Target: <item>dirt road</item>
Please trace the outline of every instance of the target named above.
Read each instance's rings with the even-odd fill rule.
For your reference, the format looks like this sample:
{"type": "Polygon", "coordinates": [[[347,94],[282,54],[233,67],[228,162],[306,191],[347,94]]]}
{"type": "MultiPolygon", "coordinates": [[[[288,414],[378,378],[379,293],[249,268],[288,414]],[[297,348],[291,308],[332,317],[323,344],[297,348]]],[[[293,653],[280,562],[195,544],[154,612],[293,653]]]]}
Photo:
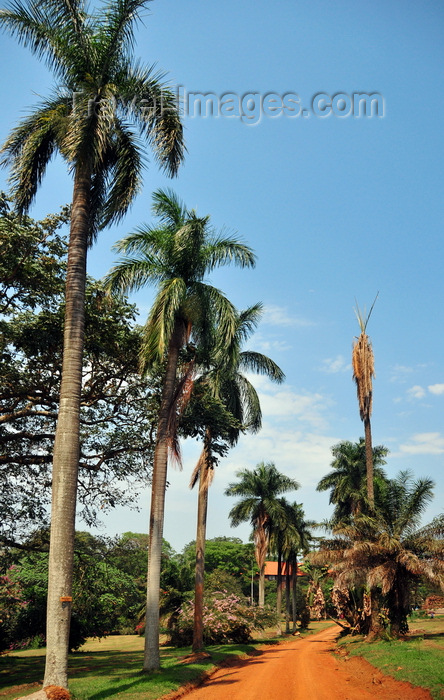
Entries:
{"type": "Polygon", "coordinates": [[[333,627],[306,638],[263,649],[261,655],[238,661],[235,666],[219,669],[201,686],[186,694],[186,700],[431,700],[430,692],[384,676],[362,659],[354,657],[347,660],[331,653],[334,649],[339,628],[333,627]]]}

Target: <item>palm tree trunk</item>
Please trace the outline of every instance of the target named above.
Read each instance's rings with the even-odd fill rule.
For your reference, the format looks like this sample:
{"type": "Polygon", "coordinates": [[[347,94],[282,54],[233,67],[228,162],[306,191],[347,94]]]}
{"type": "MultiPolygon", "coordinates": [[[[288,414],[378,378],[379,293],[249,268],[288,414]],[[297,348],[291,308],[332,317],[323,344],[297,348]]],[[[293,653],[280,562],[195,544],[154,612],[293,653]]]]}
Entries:
{"type": "Polygon", "coordinates": [[[365,438],[366,469],[367,475],[367,494],[369,503],[371,508],[374,508],[374,485],[373,464],[373,460],[372,439],[370,417],[366,416],[364,420],[365,438]]]}
{"type": "Polygon", "coordinates": [[[75,177],[68,253],[63,358],[59,412],[54,447],[52,485],[52,498],[47,611],[47,644],[44,686],[55,685],[68,688],[68,657],[72,596],[73,561],[79,452],[80,404],[82,381],[82,363],[84,339],[84,311],[89,210],[90,176],[77,170],[75,177]]]}
{"type": "Polygon", "coordinates": [[[371,591],[371,612],[370,629],[366,641],[371,641],[381,637],[383,632],[383,626],[381,623],[379,615],[380,611],[381,603],[381,597],[380,590],[374,587],[371,591]]]}
{"type": "Polygon", "coordinates": [[[289,634],[290,632],[290,617],[291,601],[290,597],[291,589],[291,585],[290,568],[289,561],[287,558],[286,565],[285,581],[286,583],[286,633],[289,634]]]}
{"type": "Polygon", "coordinates": [[[259,582],[258,603],[259,607],[264,607],[265,603],[265,562],[260,568],[259,573],[259,582]]]}
{"type": "Polygon", "coordinates": [[[278,546],[277,579],[277,595],[276,608],[278,619],[278,634],[281,634],[281,623],[282,601],[282,550],[281,546],[278,546]]]}
{"type": "Polygon", "coordinates": [[[297,554],[292,567],[292,605],[293,627],[293,632],[296,632],[297,628],[297,565],[298,567],[297,560],[297,554]]]}
{"type": "Polygon", "coordinates": [[[203,635],[203,600],[204,586],[205,552],[206,526],[207,518],[209,474],[211,467],[211,455],[210,451],[211,437],[210,429],[207,429],[205,438],[204,451],[204,460],[200,470],[199,479],[198,506],[197,522],[196,545],[195,589],[194,622],[192,652],[199,652],[204,648],[203,635]]]}
{"type": "Polygon", "coordinates": [[[161,558],[163,533],[166,481],[168,461],[169,413],[174,394],[179,353],[182,334],[181,328],[177,324],[169,345],[167,365],[164,377],[153,466],[149,536],[146,613],[145,646],[143,671],[149,672],[160,669],[159,636],[159,613],[161,558]]]}

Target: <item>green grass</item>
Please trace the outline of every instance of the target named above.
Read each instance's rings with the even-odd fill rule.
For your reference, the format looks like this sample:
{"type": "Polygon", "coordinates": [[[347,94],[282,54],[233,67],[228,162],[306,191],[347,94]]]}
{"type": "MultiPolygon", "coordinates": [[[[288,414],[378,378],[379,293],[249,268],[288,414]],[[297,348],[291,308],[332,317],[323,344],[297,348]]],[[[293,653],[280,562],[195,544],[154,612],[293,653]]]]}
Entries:
{"type": "MultiPolygon", "coordinates": [[[[107,698],[123,698],[127,700],[154,700],[202,677],[226,658],[252,654],[263,644],[279,642],[289,637],[274,637],[275,630],[269,630],[251,644],[241,645],[224,645],[208,647],[211,658],[187,665],[179,663],[191,650],[187,648],[178,649],[166,646],[161,648],[161,671],[147,675],[141,673],[143,654],[143,639],[136,636],[121,636],[109,637],[103,640],[90,640],[77,652],[70,655],[69,664],[69,684],[71,692],[79,700],[101,700],[107,698]]],[[[42,683],[44,671],[44,649],[15,652],[0,657],[0,700],[12,700],[17,697],[35,692],[42,683]]],[[[306,634],[313,634],[326,626],[330,626],[329,622],[313,622],[306,634]]]]}
{"type": "Polygon", "coordinates": [[[420,619],[409,621],[410,633],[406,640],[382,641],[367,643],[360,636],[352,638],[347,637],[340,641],[340,645],[346,648],[350,655],[356,655],[361,656],[384,673],[400,680],[408,681],[414,685],[429,689],[433,698],[437,700],[444,700],[444,617],[432,619],[420,619]]]}

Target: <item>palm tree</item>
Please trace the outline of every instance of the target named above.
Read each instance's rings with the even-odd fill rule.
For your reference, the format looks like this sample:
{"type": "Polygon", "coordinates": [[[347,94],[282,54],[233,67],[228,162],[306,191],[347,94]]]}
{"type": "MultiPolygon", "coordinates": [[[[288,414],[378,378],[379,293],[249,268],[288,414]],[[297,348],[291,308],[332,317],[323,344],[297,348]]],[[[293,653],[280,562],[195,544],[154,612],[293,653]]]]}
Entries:
{"type": "Polygon", "coordinates": [[[305,519],[304,511],[302,505],[294,502],[288,505],[287,512],[287,525],[285,529],[283,543],[283,556],[286,566],[286,631],[289,631],[290,588],[291,588],[293,633],[296,631],[297,605],[297,584],[298,556],[300,552],[304,555],[308,553],[311,539],[311,528],[316,526],[315,521],[309,521],[305,519]]]}
{"type": "Polygon", "coordinates": [[[232,526],[236,526],[243,522],[250,521],[253,527],[256,560],[260,571],[259,590],[259,605],[263,608],[265,591],[264,580],[265,562],[268,550],[273,524],[283,519],[284,514],[282,505],[278,496],[288,491],[296,490],[299,486],[298,482],[279,472],[273,463],[260,462],[253,471],[246,469],[238,471],[236,475],[239,481],[228,485],[225,494],[229,496],[240,496],[241,500],[234,505],[229,514],[232,526]]]}
{"type": "Polygon", "coordinates": [[[210,367],[201,377],[199,382],[208,392],[213,402],[207,412],[201,418],[205,424],[204,446],[193,474],[190,485],[193,489],[199,478],[198,508],[196,546],[196,564],[193,651],[200,651],[203,647],[203,626],[202,621],[206,525],[208,502],[208,491],[218,459],[215,455],[227,452],[221,445],[221,439],[226,448],[235,446],[241,433],[247,431],[256,433],[260,430],[262,421],[260,401],[255,388],[242,371],[253,372],[267,376],[272,382],[281,383],[285,377],[281,369],[268,357],[258,352],[241,350],[242,344],[252,333],[259,322],[262,311],[262,304],[257,304],[236,315],[235,331],[228,347],[224,345],[222,354],[216,344],[216,351],[210,359],[210,367]],[[217,401],[221,402],[223,408],[228,413],[222,416],[223,426],[215,426],[215,414],[214,405],[217,401]]]}
{"type": "Polygon", "coordinates": [[[180,351],[188,346],[192,352],[192,342],[204,352],[212,338],[212,324],[218,326],[225,342],[229,342],[236,329],[236,316],[234,308],[222,293],[205,282],[205,276],[214,269],[232,262],[243,267],[254,267],[255,257],[250,248],[237,239],[218,235],[210,228],[209,216],[199,218],[194,210],[188,210],[172,191],[159,190],[153,194],[153,212],[159,223],[158,227],[142,227],[116,244],[115,249],[126,256],[108,274],[107,281],[111,289],[124,291],[137,290],[147,284],[158,283],[158,291],[145,326],[142,353],[142,366],[145,372],[160,362],[165,362],[153,468],[151,505],[144,671],[159,669],[159,595],[160,565],[168,455],[176,440],[177,403],[184,383],[177,387],[177,371],[180,351]]]}
{"type": "Polygon", "coordinates": [[[161,84],[162,75],[134,61],[133,54],[135,25],[147,0],[109,0],[93,14],[89,14],[85,0],[46,0],[42,2],[16,0],[0,13],[0,25],[39,58],[43,58],[54,73],[58,84],[53,93],[13,130],[3,146],[3,163],[11,166],[11,181],[18,211],[25,213],[33,200],[52,156],[58,152],[67,163],[74,180],[67,272],[63,363],[59,413],[54,450],[51,544],[50,550],[47,630],[47,659],[44,685],[67,686],[67,657],[71,604],[73,547],[79,448],[79,409],[84,331],[84,304],[87,248],[94,240],[98,231],[123,217],[140,187],[144,153],[139,135],[151,146],[160,165],[168,174],[175,175],[184,155],[183,132],[173,94],[161,84]]]}
{"type": "MultiPolygon", "coordinates": [[[[320,480],[317,486],[317,491],[325,491],[330,489],[329,503],[336,505],[332,518],[332,522],[343,522],[356,514],[365,510],[368,503],[366,484],[366,444],[364,438],[360,438],[359,442],[355,443],[345,440],[332,447],[333,459],[331,463],[332,470],[320,480]]],[[[373,448],[373,459],[374,477],[377,497],[386,480],[386,476],[382,466],[386,463],[385,458],[388,453],[388,449],[381,445],[373,448]]]]}
{"type": "Polygon", "coordinates": [[[370,421],[372,410],[372,380],[374,376],[374,356],[370,340],[366,333],[366,328],[376,301],[377,295],[368,314],[364,316],[357,307],[356,313],[361,332],[353,346],[352,356],[353,378],[356,384],[360,416],[364,424],[366,453],[367,487],[367,494],[370,507],[374,506],[373,458],[372,445],[371,423],[370,421]]]}
{"type": "Polygon", "coordinates": [[[369,638],[376,636],[381,628],[378,619],[378,598],[388,607],[392,636],[396,637],[408,630],[407,619],[410,604],[409,595],[413,583],[423,577],[444,590],[444,516],[440,516],[427,526],[420,528],[419,523],[426,506],[433,496],[433,482],[427,478],[414,481],[410,472],[405,471],[389,482],[374,512],[370,515],[357,513],[350,524],[339,524],[332,530],[337,539],[324,542],[322,550],[309,556],[313,562],[327,564],[334,569],[335,585],[338,589],[355,588],[364,585],[371,591],[372,605],[372,618],[369,638]]]}

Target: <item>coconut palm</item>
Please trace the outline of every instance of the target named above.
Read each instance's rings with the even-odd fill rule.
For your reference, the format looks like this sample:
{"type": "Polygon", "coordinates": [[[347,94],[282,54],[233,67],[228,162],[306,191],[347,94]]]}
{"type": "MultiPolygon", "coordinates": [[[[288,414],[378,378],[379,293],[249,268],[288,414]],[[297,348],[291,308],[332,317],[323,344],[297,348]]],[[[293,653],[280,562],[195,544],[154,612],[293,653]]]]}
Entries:
{"type": "Polygon", "coordinates": [[[225,492],[229,496],[238,496],[242,498],[234,505],[229,514],[232,526],[236,526],[243,522],[250,521],[253,527],[253,535],[255,546],[255,555],[260,574],[259,585],[259,605],[263,608],[265,591],[264,580],[265,562],[274,523],[281,521],[284,517],[283,505],[278,497],[285,492],[296,490],[299,486],[298,482],[279,472],[274,463],[268,463],[260,462],[254,470],[245,469],[237,472],[238,483],[230,483],[225,492]]]}
{"type": "Polygon", "coordinates": [[[281,369],[268,357],[258,352],[241,350],[243,342],[247,340],[259,322],[262,311],[262,304],[257,304],[236,315],[235,331],[229,344],[224,344],[222,353],[218,344],[210,362],[210,366],[202,375],[198,383],[209,393],[212,403],[201,418],[205,424],[204,446],[193,474],[190,485],[192,489],[199,479],[198,507],[196,546],[196,566],[193,651],[200,651],[203,647],[203,633],[202,618],[206,525],[208,502],[208,490],[214,474],[214,468],[217,462],[217,454],[221,455],[221,441],[227,447],[233,447],[237,442],[241,433],[246,431],[256,433],[260,430],[262,421],[260,402],[255,388],[242,372],[253,372],[267,376],[272,382],[281,383],[285,378],[281,369]],[[217,400],[221,403],[226,415],[222,414],[222,425],[215,425],[215,416],[220,415],[214,409],[214,404],[217,400]]]}
{"type": "Polygon", "coordinates": [[[367,494],[370,507],[374,506],[373,458],[372,443],[371,424],[370,420],[372,412],[372,380],[374,376],[374,356],[370,340],[366,332],[367,325],[371,315],[377,297],[376,297],[369,312],[366,316],[357,308],[356,313],[361,332],[353,346],[352,356],[353,378],[356,384],[360,416],[364,424],[366,455],[367,485],[367,494]]]}
{"type": "Polygon", "coordinates": [[[34,198],[50,160],[57,151],[67,163],[74,181],[66,286],[65,328],[60,406],[54,450],[52,520],[48,597],[46,685],[67,686],[67,656],[71,602],[73,545],[79,448],[79,409],[84,329],[84,303],[87,248],[94,240],[98,231],[123,216],[140,188],[145,143],[151,147],[160,166],[170,175],[175,175],[184,153],[182,128],[174,95],[163,84],[161,74],[136,62],[133,57],[134,32],[141,11],[149,0],[109,0],[93,14],[89,14],[85,0],[45,0],[39,3],[28,0],[15,0],[0,15],[0,26],[47,63],[58,83],[52,94],[42,102],[13,130],[3,146],[4,164],[11,166],[11,184],[19,212],[26,212],[34,198]]]}
{"type": "MultiPolygon", "coordinates": [[[[364,586],[371,591],[371,596],[388,607],[392,637],[408,630],[407,619],[410,603],[409,596],[412,585],[423,577],[444,590],[444,516],[439,517],[426,527],[419,527],[420,520],[426,506],[433,496],[433,482],[426,478],[414,481],[410,472],[405,471],[389,482],[372,515],[357,513],[350,524],[337,525],[333,530],[336,539],[324,542],[322,550],[310,556],[313,562],[327,564],[333,568],[336,587],[342,590],[364,586]]],[[[376,636],[380,626],[378,620],[379,606],[372,601],[372,626],[369,637],[376,636]]]]}
{"type": "Polygon", "coordinates": [[[144,671],[159,669],[159,595],[160,565],[168,455],[176,440],[177,401],[184,386],[189,388],[189,382],[183,381],[178,389],[177,374],[179,354],[183,348],[195,346],[205,349],[211,341],[213,324],[220,328],[221,336],[229,343],[236,329],[236,314],[232,305],[220,291],[206,283],[205,276],[216,268],[233,262],[241,267],[254,266],[255,258],[250,248],[234,237],[218,235],[211,229],[209,217],[198,217],[194,210],[188,210],[172,191],[159,190],[153,194],[153,212],[159,222],[157,227],[145,226],[118,242],[114,248],[125,256],[109,273],[107,281],[111,289],[124,291],[137,290],[148,284],[158,284],[158,290],[145,326],[142,353],[142,368],[146,371],[164,360],[163,380],[154,457],[152,484],[144,671]]]}
{"type": "MultiPolygon", "coordinates": [[[[329,502],[336,505],[332,518],[332,522],[343,522],[356,514],[365,510],[368,504],[366,482],[366,444],[363,437],[356,443],[344,440],[332,447],[333,459],[331,463],[332,470],[320,480],[317,486],[318,491],[330,490],[329,502]]],[[[388,453],[388,449],[381,445],[373,448],[373,470],[377,496],[386,481],[386,476],[382,466],[386,463],[385,458],[388,453]]]]}

